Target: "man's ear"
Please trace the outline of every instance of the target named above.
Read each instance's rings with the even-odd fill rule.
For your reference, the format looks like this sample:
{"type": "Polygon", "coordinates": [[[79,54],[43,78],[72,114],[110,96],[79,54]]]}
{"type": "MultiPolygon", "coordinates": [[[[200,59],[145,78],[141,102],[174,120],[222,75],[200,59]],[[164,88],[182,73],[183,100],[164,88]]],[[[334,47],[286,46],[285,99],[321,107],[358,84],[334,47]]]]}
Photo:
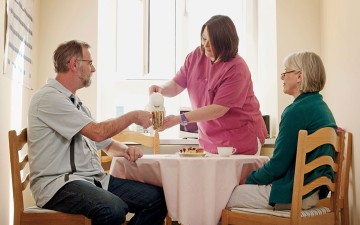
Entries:
{"type": "Polygon", "coordinates": [[[77,69],[78,64],[77,63],[76,57],[72,57],[69,62],[69,70],[74,71],[78,70],[77,69]]]}

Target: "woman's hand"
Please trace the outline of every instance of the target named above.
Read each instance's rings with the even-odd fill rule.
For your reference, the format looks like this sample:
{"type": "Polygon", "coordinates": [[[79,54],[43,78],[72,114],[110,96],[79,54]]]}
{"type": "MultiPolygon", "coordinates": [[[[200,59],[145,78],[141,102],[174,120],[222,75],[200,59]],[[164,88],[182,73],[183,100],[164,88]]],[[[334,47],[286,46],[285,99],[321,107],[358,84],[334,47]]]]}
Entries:
{"type": "Polygon", "coordinates": [[[160,86],[156,85],[151,85],[149,88],[149,95],[150,95],[155,92],[159,92],[161,95],[162,88],[160,86]]]}
{"type": "Polygon", "coordinates": [[[161,94],[166,97],[173,97],[177,95],[182,92],[185,88],[182,87],[178,85],[172,80],[171,80],[166,83],[160,86],[156,85],[151,85],[149,88],[149,95],[150,95],[155,92],[159,92],[161,94]]]}
{"type": "Polygon", "coordinates": [[[174,126],[178,124],[180,124],[180,116],[170,115],[168,117],[167,115],[164,119],[163,125],[156,130],[161,131],[162,131],[169,128],[174,126]]]}

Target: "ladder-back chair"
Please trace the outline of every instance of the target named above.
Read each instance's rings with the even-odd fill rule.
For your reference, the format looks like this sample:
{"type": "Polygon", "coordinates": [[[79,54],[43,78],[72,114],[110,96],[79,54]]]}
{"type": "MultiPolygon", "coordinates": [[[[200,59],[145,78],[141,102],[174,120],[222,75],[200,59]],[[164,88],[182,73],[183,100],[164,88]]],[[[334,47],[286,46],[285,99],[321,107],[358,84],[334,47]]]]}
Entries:
{"type": "Polygon", "coordinates": [[[69,214],[51,210],[43,209],[35,206],[27,208],[24,207],[24,197],[23,193],[28,186],[29,180],[27,146],[27,128],[24,128],[18,136],[15,130],[9,131],[9,142],[10,156],[12,180],[14,207],[14,225],[91,225],[91,220],[82,215],[74,214],[69,214]],[[21,161],[19,155],[22,155],[21,161]]]}
{"type": "Polygon", "coordinates": [[[234,224],[249,225],[282,225],[287,224],[291,225],[298,224],[314,225],[323,224],[341,224],[347,225],[349,219],[348,198],[347,194],[348,190],[349,176],[349,171],[351,159],[352,143],[352,133],[341,131],[337,134],[334,128],[327,127],[320,129],[309,135],[306,130],[299,130],[296,160],[295,174],[292,199],[291,210],[278,210],[258,209],[236,208],[227,208],[223,210],[222,217],[222,225],[234,224]],[[325,203],[307,210],[302,210],[302,197],[314,189],[323,185],[327,186],[330,191],[329,197],[325,203]],[[304,182],[304,176],[316,168],[325,165],[331,166],[335,174],[334,181],[324,176],[320,177],[305,185],[304,182]],[[335,159],[329,156],[322,156],[317,158],[310,162],[306,163],[306,153],[310,152],[318,147],[325,144],[331,144],[335,152],[335,159]]]}

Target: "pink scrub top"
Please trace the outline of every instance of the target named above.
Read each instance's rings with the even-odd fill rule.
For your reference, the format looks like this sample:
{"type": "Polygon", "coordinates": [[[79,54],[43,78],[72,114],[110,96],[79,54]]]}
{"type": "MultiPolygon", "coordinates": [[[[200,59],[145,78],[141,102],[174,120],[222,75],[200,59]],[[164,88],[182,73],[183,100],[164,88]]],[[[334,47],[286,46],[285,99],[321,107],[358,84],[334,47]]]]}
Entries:
{"type": "Polygon", "coordinates": [[[177,84],[184,88],[187,88],[192,107],[194,109],[213,104],[221,105],[230,108],[228,112],[223,116],[214,120],[210,120],[197,123],[199,128],[199,144],[208,152],[213,153],[217,153],[217,147],[222,146],[231,146],[236,148],[236,153],[249,155],[256,154],[258,150],[258,146],[257,137],[263,145],[267,134],[267,130],[260,109],[259,102],[254,94],[252,81],[249,69],[243,58],[238,55],[234,58],[226,62],[219,62],[212,64],[210,60],[206,55],[202,53],[199,47],[188,55],[183,65],[173,79],[177,84]]]}

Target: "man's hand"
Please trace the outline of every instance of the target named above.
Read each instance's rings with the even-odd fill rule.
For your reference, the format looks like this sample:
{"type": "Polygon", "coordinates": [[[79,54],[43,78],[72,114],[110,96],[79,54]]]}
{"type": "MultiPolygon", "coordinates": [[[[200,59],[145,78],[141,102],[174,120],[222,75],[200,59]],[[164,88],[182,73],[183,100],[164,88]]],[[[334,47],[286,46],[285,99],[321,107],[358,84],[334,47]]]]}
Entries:
{"type": "Polygon", "coordinates": [[[140,148],[139,148],[135,146],[130,146],[125,150],[124,159],[125,157],[128,161],[133,162],[135,162],[137,159],[142,157],[143,155],[143,154],[140,148]]]}
{"type": "Polygon", "coordinates": [[[133,120],[136,124],[141,126],[146,129],[147,128],[151,126],[152,126],[152,114],[150,112],[141,110],[138,110],[130,112],[133,113],[133,120]]]}

